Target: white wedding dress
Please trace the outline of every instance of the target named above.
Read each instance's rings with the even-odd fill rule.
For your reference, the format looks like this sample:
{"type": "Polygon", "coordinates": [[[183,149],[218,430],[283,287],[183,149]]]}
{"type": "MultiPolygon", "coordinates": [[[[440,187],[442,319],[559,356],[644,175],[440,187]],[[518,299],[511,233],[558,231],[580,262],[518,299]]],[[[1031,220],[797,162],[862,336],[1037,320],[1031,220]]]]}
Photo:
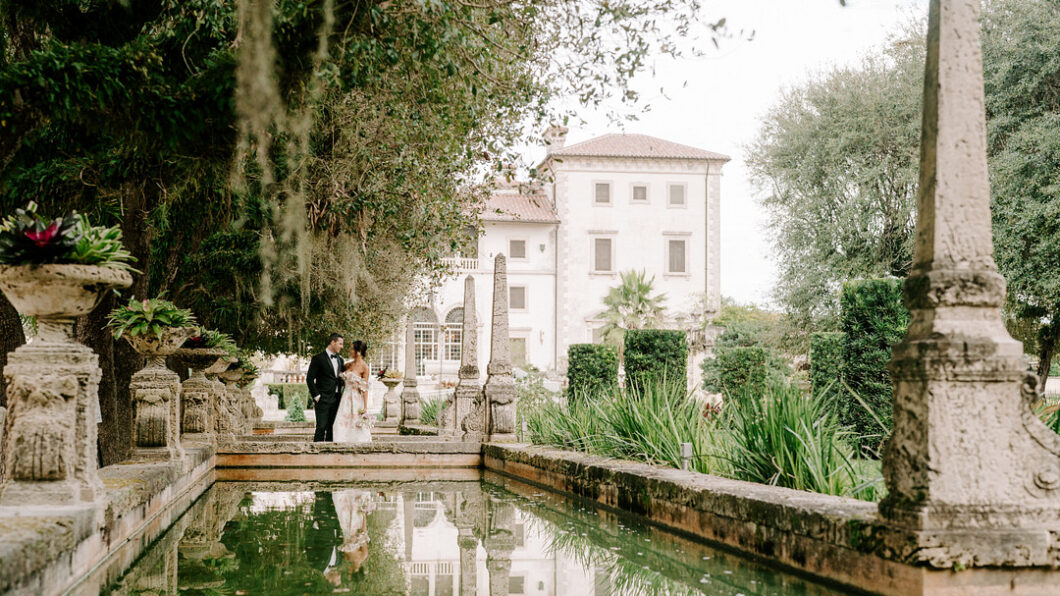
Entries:
{"type": "Polygon", "coordinates": [[[371,430],[373,415],[367,412],[368,381],[353,372],[344,372],[339,375],[343,378],[345,385],[333,429],[334,441],[342,443],[371,443],[371,430]]]}

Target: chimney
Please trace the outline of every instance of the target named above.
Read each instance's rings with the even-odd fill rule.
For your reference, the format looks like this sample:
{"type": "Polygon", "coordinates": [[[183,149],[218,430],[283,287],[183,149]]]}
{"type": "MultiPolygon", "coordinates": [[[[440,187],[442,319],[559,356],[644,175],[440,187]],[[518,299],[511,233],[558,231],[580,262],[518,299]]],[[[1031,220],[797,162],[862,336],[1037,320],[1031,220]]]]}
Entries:
{"type": "Polygon", "coordinates": [[[555,151],[564,147],[568,128],[562,126],[554,125],[546,130],[543,136],[545,141],[547,154],[551,154],[555,151]]]}

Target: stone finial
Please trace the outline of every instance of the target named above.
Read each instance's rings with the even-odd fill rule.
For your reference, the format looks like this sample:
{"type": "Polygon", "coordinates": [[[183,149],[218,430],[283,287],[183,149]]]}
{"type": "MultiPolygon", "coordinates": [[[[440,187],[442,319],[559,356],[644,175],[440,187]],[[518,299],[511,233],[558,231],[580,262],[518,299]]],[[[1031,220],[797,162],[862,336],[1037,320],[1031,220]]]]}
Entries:
{"type": "Polygon", "coordinates": [[[410,314],[406,327],[405,366],[403,389],[401,396],[402,402],[400,425],[413,424],[419,424],[421,412],[420,397],[416,375],[416,360],[414,322],[410,314]]]}
{"type": "Polygon", "coordinates": [[[907,561],[947,568],[962,566],[1031,566],[1060,564],[1055,546],[1060,538],[1060,442],[1031,412],[1032,396],[1019,397],[1024,367],[1021,345],[1007,334],[998,309],[1004,299],[1004,283],[993,260],[987,170],[984,101],[978,0],[932,0],[930,9],[914,266],[905,285],[905,301],[912,314],[907,336],[894,349],[890,368],[894,385],[894,430],[885,448],[883,470],[889,492],[879,509],[894,532],[891,546],[907,561]]]}
{"type": "Polygon", "coordinates": [[[564,147],[567,135],[569,131],[567,127],[556,125],[552,125],[544,132],[543,137],[546,144],[546,152],[550,154],[559,149],[564,147]]]}
{"type": "Polygon", "coordinates": [[[484,410],[481,406],[482,398],[481,387],[479,383],[480,373],[478,366],[478,324],[477,320],[474,277],[468,275],[465,280],[463,308],[461,364],[458,373],[458,383],[454,393],[454,422],[459,427],[453,429],[453,434],[463,433],[466,440],[480,440],[485,429],[484,410]]]}
{"type": "Polygon", "coordinates": [[[508,291],[506,264],[506,257],[502,254],[498,254],[495,261],[491,335],[491,356],[487,368],[488,377],[484,389],[484,393],[488,409],[486,425],[490,441],[514,441],[516,429],[516,396],[510,354],[508,291]]]}

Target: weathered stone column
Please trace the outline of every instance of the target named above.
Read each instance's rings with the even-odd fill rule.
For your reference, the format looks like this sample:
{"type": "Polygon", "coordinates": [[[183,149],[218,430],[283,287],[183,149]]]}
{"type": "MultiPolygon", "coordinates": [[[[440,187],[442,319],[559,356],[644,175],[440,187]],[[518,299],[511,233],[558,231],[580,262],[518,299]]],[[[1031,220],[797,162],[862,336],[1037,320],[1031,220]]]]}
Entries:
{"type": "Polygon", "coordinates": [[[405,368],[402,397],[401,425],[410,424],[419,424],[421,411],[420,397],[416,375],[416,361],[414,327],[414,323],[410,315],[407,325],[406,335],[405,368]]]}
{"type": "Polygon", "coordinates": [[[502,254],[498,254],[495,260],[491,333],[491,351],[487,371],[488,377],[483,391],[487,406],[486,427],[489,441],[500,442],[516,441],[516,391],[512,374],[510,353],[508,294],[506,267],[506,257],[502,254]]]}
{"type": "Polygon", "coordinates": [[[1033,380],[1020,396],[1025,367],[1020,344],[1008,335],[999,312],[1006,287],[993,262],[979,22],[979,0],[932,0],[930,10],[918,204],[919,210],[914,265],[905,285],[905,302],[912,314],[907,336],[894,349],[890,370],[894,381],[894,431],[885,448],[883,470],[889,492],[879,509],[895,532],[888,544],[906,561],[940,567],[1058,565],[1060,557],[1060,439],[1032,415],[1033,380]]]}
{"type": "Polygon", "coordinates": [[[235,436],[249,433],[249,422],[244,415],[243,406],[243,391],[239,386],[239,382],[242,378],[243,374],[241,370],[226,370],[218,375],[224,384],[225,390],[224,397],[222,401],[218,419],[220,423],[217,434],[231,438],[235,436]]]}
{"type": "Polygon", "coordinates": [[[401,411],[401,396],[397,386],[402,384],[402,379],[392,378],[383,378],[382,382],[386,388],[386,392],[383,397],[383,412],[384,420],[380,421],[379,426],[396,426],[400,423],[401,411]]]}
{"type": "Polygon", "coordinates": [[[460,552],[460,585],[459,592],[460,596],[477,596],[477,556],[479,541],[475,533],[476,525],[482,526],[486,515],[485,508],[485,498],[480,487],[476,486],[472,491],[458,493],[456,501],[457,505],[454,522],[458,530],[458,545],[460,552]]]}
{"type": "Polygon", "coordinates": [[[487,558],[486,564],[489,577],[490,596],[508,596],[510,587],[511,555],[515,548],[514,525],[515,510],[511,503],[497,500],[492,500],[490,509],[489,532],[484,542],[487,558]]]}
{"type": "Polygon", "coordinates": [[[214,436],[215,405],[216,401],[215,388],[212,382],[205,376],[204,371],[209,368],[225,355],[223,350],[205,349],[181,349],[174,353],[172,360],[175,367],[192,370],[189,376],[181,385],[182,422],[181,427],[182,433],[208,439],[214,436]]]}
{"type": "Polygon", "coordinates": [[[132,282],[129,273],[106,268],[75,265],[42,265],[35,267],[0,267],[0,288],[20,313],[38,317],[39,338],[11,352],[3,372],[7,385],[7,451],[3,453],[5,474],[0,490],[0,505],[29,506],[97,505],[106,497],[97,470],[97,442],[98,385],[101,377],[97,354],[74,340],[74,319],[91,311],[102,292],[110,288],[128,287],[132,282]]]}
{"type": "Polygon", "coordinates": [[[474,278],[469,275],[465,280],[462,329],[461,364],[458,373],[458,383],[454,391],[452,401],[443,418],[442,433],[452,436],[460,436],[468,433],[475,434],[480,438],[484,429],[480,420],[477,428],[468,428],[475,427],[475,418],[469,418],[476,400],[481,394],[481,388],[479,384],[478,351],[477,322],[474,278]]]}
{"type": "Polygon", "coordinates": [[[181,414],[181,387],[179,375],[165,367],[165,358],[176,351],[196,330],[192,327],[180,328],[164,328],[159,335],[125,336],[134,349],[147,358],[147,365],[131,377],[130,386],[134,407],[134,459],[141,461],[164,461],[177,462],[185,460],[185,453],[180,442],[181,414]]]}

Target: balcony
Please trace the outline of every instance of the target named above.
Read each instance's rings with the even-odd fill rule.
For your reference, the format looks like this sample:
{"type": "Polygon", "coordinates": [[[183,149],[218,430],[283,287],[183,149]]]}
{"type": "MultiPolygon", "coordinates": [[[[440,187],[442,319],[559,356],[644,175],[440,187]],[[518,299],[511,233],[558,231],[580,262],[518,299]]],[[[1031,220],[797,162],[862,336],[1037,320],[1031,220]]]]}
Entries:
{"type": "Polygon", "coordinates": [[[458,272],[471,272],[479,269],[479,262],[478,258],[454,257],[456,258],[442,258],[443,265],[444,264],[451,267],[458,272]]]}

